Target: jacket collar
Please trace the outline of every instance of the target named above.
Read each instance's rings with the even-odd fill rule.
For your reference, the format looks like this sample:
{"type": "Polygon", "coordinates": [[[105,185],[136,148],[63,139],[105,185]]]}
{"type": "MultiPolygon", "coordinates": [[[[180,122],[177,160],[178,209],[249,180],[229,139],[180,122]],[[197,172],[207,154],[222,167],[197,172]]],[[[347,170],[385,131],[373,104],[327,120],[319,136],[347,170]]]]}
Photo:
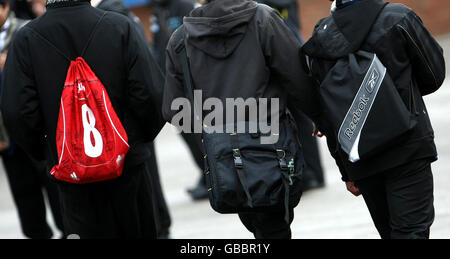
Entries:
{"type": "Polygon", "coordinates": [[[81,5],[90,5],[90,0],[47,0],[47,3],[46,8],[49,9],[63,7],[67,7],[81,5]]]}

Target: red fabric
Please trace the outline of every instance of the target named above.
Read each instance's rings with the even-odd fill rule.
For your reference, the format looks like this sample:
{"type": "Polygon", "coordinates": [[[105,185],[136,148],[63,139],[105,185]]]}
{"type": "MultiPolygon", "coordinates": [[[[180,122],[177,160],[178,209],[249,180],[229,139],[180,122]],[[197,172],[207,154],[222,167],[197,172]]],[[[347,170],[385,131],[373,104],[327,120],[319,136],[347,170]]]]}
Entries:
{"type": "Polygon", "coordinates": [[[105,88],[83,58],[79,57],[76,61],[72,61],[68,71],[64,88],[61,99],[61,104],[57,127],[56,140],[59,162],[50,172],[53,177],[59,180],[72,183],[81,184],[109,180],[119,177],[122,173],[125,156],[129,149],[127,134],[115,112],[105,88]]]}

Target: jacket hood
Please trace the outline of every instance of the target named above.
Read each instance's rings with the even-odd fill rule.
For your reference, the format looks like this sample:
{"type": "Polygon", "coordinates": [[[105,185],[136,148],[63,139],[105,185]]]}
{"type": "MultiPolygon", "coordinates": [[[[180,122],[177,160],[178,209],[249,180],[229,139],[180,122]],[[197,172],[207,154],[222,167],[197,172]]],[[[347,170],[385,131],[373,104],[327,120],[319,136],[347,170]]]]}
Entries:
{"type": "Polygon", "coordinates": [[[255,2],[246,0],[217,0],[191,11],[189,16],[184,18],[184,26],[186,31],[188,44],[215,58],[226,58],[232,54],[242,40],[248,28],[248,24],[254,17],[258,5],[255,2]]]}
{"type": "Polygon", "coordinates": [[[341,9],[334,11],[331,16],[322,19],[318,23],[310,40],[304,45],[303,50],[308,56],[325,59],[334,60],[346,56],[350,53],[355,52],[361,48],[383,8],[389,3],[379,0],[362,0],[362,1],[341,9]]]}
{"type": "Polygon", "coordinates": [[[102,0],[97,7],[106,11],[108,11],[117,12],[122,14],[128,16],[128,15],[130,11],[129,10],[121,0],[102,0]]]}

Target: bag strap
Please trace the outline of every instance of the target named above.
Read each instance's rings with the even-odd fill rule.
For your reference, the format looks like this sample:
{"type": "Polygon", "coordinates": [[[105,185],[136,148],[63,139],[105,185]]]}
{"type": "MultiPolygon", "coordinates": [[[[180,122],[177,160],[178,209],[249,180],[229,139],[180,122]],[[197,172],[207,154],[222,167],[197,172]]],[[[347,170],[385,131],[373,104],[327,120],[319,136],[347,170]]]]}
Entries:
{"type": "MultiPolygon", "coordinates": [[[[184,25],[182,25],[174,32],[173,36],[176,43],[175,50],[179,63],[180,63],[184,80],[184,91],[188,99],[191,103],[191,116],[193,120],[199,119],[200,117],[195,115],[197,110],[195,105],[196,103],[194,100],[194,87],[189,64],[187,53],[185,40],[186,36],[184,25]]],[[[200,107],[199,111],[203,110],[200,107]]],[[[194,125],[195,123],[191,124],[194,125]]]]}
{"type": "Polygon", "coordinates": [[[253,209],[253,199],[250,193],[245,173],[245,170],[243,162],[241,157],[241,153],[239,147],[239,138],[237,133],[233,133],[231,134],[230,135],[233,155],[235,168],[237,172],[239,180],[242,186],[247,197],[247,202],[249,207],[253,209]]]}
{"type": "Polygon", "coordinates": [[[191,76],[189,64],[188,60],[187,55],[185,40],[186,34],[184,26],[182,24],[174,33],[174,39],[176,43],[175,52],[177,55],[182,69],[184,81],[184,87],[185,93],[193,105],[194,101],[193,91],[194,91],[192,78],[191,76]]]}
{"type": "Polygon", "coordinates": [[[92,31],[91,32],[87,42],[85,46],[82,51],[80,56],[83,57],[85,53],[91,42],[100,23],[103,19],[107,13],[107,11],[105,11],[99,19],[95,25],[92,31]]]}
{"type": "Polygon", "coordinates": [[[289,205],[290,187],[293,183],[292,179],[292,175],[290,174],[290,170],[291,170],[290,166],[286,160],[286,152],[283,148],[279,143],[274,144],[274,146],[276,153],[280,168],[280,173],[282,174],[282,178],[283,186],[285,191],[284,200],[285,216],[285,220],[288,225],[290,220],[289,205]]]}
{"type": "Polygon", "coordinates": [[[71,59],[66,55],[58,48],[43,36],[38,32],[32,28],[29,28],[31,31],[33,33],[46,43],[56,50],[56,52],[62,56],[63,57],[70,62],[73,60],[71,59]]]}
{"type": "MultiPolygon", "coordinates": [[[[26,27],[30,29],[32,33],[33,33],[50,46],[59,54],[63,57],[68,61],[70,62],[73,60],[69,57],[62,51],[47,39],[34,29],[30,27],[26,27]]],[[[83,56],[89,45],[98,27],[98,26],[107,12],[105,11],[96,24],[90,35],[87,43],[83,49],[81,55],[79,56],[83,56]]]]}

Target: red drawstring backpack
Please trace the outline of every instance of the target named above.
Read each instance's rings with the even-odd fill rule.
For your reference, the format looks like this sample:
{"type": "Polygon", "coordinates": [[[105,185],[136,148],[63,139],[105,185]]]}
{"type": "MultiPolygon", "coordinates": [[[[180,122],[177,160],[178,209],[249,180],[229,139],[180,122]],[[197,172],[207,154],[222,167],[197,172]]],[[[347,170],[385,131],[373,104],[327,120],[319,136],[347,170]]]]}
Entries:
{"type": "MultiPolygon", "coordinates": [[[[55,179],[76,184],[83,184],[109,180],[121,176],[125,157],[129,149],[127,134],[118,117],[112,105],[106,90],[98,78],[83,58],[78,56],[75,61],[71,61],[66,78],[62,95],[56,135],[56,143],[58,155],[58,164],[53,167],[50,173],[55,179]]],[[[82,52],[82,57],[90,42],[98,25],[104,16],[104,14],[99,20],[93,30],[86,46],[82,52]]],[[[54,47],[60,54],[69,59],[51,43],[39,35],[43,39],[54,47]]]]}
{"type": "Polygon", "coordinates": [[[82,57],[78,57],[76,61],[72,61],[68,71],[61,99],[61,103],[57,129],[56,140],[59,162],[51,171],[51,175],[55,178],[62,181],[80,184],[109,180],[119,177],[122,173],[125,156],[129,150],[128,137],[122,125],[113,108],[105,88],[82,57]]]}

